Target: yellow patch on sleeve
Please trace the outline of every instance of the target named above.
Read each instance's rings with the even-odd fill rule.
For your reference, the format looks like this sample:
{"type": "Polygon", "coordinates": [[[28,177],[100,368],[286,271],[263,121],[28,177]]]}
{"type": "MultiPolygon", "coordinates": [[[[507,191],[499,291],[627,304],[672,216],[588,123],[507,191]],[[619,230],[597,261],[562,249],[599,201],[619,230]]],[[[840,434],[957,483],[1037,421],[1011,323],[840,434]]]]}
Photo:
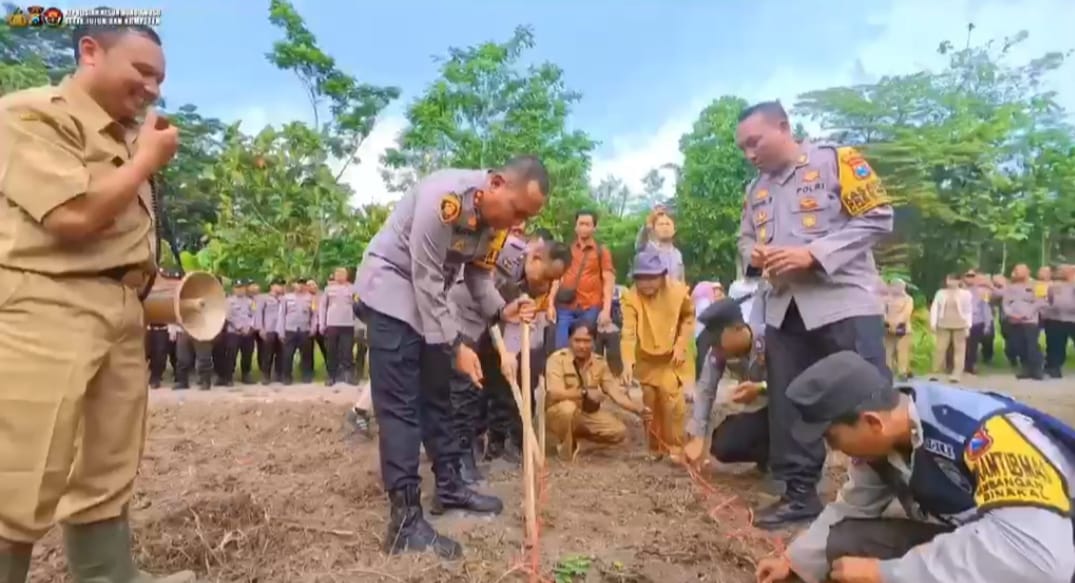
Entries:
{"type": "Polygon", "coordinates": [[[964,456],[967,466],[976,478],[974,497],[978,508],[983,511],[1001,507],[1028,506],[1051,510],[1065,517],[1071,515],[1071,502],[1065,478],[1054,464],[1005,417],[998,415],[990,419],[976,432],[967,445],[964,456]]]}
{"type": "Polygon", "coordinates": [[[890,200],[882,183],[864,158],[853,148],[844,147],[837,150],[838,162],[838,173],[841,190],[841,201],[848,214],[854,217],[860,216],[880,206],[890,204],[890,200]]]}
{"type": "Polygon", "coordinates": [[[491,241],[485,256],[479,259],[475,259],[472,263],[484,269],[491,270],[495,268],[499,255],[507,240],[508,230],[501,230],[496,232],[491,241]]]}

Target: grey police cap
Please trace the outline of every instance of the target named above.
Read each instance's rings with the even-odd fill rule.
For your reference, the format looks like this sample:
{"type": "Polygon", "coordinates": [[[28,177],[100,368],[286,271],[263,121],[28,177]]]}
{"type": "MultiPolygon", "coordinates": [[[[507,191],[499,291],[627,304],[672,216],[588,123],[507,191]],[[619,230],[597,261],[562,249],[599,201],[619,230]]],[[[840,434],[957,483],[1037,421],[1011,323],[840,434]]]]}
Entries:
{"type": "Polygon", "coordinates": [[[833,422],[861,412],[890,409],[899,400],[899,393],[889,380],[874,366],[853,351],[842,351],[823,358],[809,367],[791,382],[787,390],[787,397],[801,414],[801,420],[792,429],[798,439],[808,441],[820,439],[833,422]]]}

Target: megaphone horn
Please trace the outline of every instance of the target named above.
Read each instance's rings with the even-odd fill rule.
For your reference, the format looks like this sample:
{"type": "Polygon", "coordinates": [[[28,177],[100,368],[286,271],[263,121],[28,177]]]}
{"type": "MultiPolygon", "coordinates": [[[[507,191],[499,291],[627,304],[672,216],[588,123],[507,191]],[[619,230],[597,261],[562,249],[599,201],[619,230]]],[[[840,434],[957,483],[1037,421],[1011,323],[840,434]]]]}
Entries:
{"type": "Polygon", "coordinates": [[[226,298],[224,288],[214,276],[205,272],[190,272],[181,279],[174,279],[158,276],[151,291],[143,302],[145,323],[158,325],[177,324],[193,339],[201,341],[209,341],[216,337],[224,325],[226,317],[226,298]]]}

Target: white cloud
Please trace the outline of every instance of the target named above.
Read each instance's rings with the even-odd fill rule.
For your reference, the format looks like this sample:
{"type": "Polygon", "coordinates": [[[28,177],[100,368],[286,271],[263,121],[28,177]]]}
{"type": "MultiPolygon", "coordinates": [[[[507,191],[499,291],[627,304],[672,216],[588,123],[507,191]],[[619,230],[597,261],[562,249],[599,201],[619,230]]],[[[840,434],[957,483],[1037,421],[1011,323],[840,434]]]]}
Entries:
{"type": "Polygon", "coordinates": [[[377,122],[373,130],[360,147],[357,154],[359,161],[349,165],[341,179],[352,186],[355,192],[352,202],[357,205],[372,203],[384,203],[396,200],[401,195],[389,191],[381,177],[380,168],[380,158],[386,149],[396,146],[399,135],[406,125],[406,120],[398,116],[386,116],[377,122]]]}
{"type": "MultiPolygon", "coordinates": [[[[865,23],[881,30],[873,41],[848,51],[847,60],[834,66],[799,69],[778,66],[762,83],[734,86],[723,83],[697,95],[667,115],[656,131],[603,138],[609,150],[595,157],[591,174],[594,184],[609,175],[618,176],[634,189],[640,189],[642,177],[650,170],[667,163],[681,163],[677,141],[689,130],[699,111],[713,99],[724,94],[740,95],[750,101],[778,99],[787,104],[794,103],[796,96],[808,90],[863,82],[863,77],[906,73],[943,64],[943,58],[935,53],[940,41],[950,40],[958,44],[966,38],[966,23],[975,22],[973,38],[977,41],[1015,34],[1019,29],[1029,30],[1030,38],[1011,55],[1018,63],[1046,52],[1071,49],[1070,25],[1075,21],[1075,3],[1070,0],[951,0],[935,3],[929,0],[893,0],[887,8],[863,9],[865,23]]],[[[388,191],[381,177],[379,159],[384,150],[394,144],[406,121],[396,113],[382,118],[359,150],[360,163],[350,165],[342,178],[355,189],[354,204],[394,201],[399,195],[388,191]]],[[[245,109],[226,119],[241,119],[246,132],[256,132],[269,123],[277,124],[296,119],[311,121],[309,109],[280,105],[261,105],[245,109]]],[[[1053,77],[1063,105],[1075,113],[1075,64],[1069,63],[1053,77]]],[[[671,180],[666,180],[666,193],[671,193],[671,180]]],[[[807,130],[818,129],[806,122],[807,130]]]]}
{"type": "MultiPolygon", "coordinates": [[[[620,177],[632,188],[638,189],[646,172],[667,163],[681,163],[678,140],[691,126],[701,109],[713,99],[724,94],[740,95],[750,101],[778,99],[787,104],[793,103],[797,95],[809,90],[862,82],[863,72],[873,77],[910,72],[944,64],[936,49],[941,41],[950,40],[958,44],[966,39],[966,23],[973,22],[976,28],[972,35],[975,42],[1014,34],[1023,28],[1030,33],[1030,38],[1011,54],[1017,63],[1047,52],[1071,49],[1070,25],[1075,22],[1075,3],[1070,0],[952,0],[936,3],[925,0],[894,0],[888,9],[863,9],[868,23],[883,29],[874,40],[849,52],[845,62],[825,69],[793,69],[779,66],[762,84],[740,87],[718,86],[697,96],[667,117],[656,132],[619,136],[609,139],[610,152],[593,160],[593,178],[595,182],[610,174],[620,177]]],[[[1075,64],[1066,63],[1064,69],[1052,76],[1060,99],[1070,112],[1075,112],[1075,64]]]]}

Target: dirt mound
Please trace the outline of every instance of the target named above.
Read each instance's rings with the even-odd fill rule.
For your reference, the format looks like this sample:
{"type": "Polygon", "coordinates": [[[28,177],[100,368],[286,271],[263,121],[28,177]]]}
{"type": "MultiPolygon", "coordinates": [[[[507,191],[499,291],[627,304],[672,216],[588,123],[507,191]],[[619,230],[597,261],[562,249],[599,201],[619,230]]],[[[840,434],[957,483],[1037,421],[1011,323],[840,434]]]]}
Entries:
{"type": "MultiPolygon", "coordinates": [[[[488,468],[489,490],[505,499],[505,515],[491,520],[448,515],[434,520],[435,527],[465,544],[466,558],[448,565],[428,556],[386,557],[380,552],[388,507],[381,488],[375,443],[344,439],[342,404],[291,402],[204,402],[170,403],[153,409],[149,444],[132,507],[138,561],[145,569],[159,573],[191,568],[210,582],[489,582],[526,580],[518,471],[498,462],[488,468]]],[[[749,528],[748,504],[761,501],[756,474],[708,476],[715,489],[691,478],[682,468],[647,460],[637,425],[628,445],[606,450],[585,450],[574,466],[551,461],[545,484],[540,570],[545,580],[653,583],[672,581],[744,582],[752,580],[753,563],[782,541],[749,528]]],[[[65,581],[60,539],[55,532],[37,548],[33,581],[65,581]]],[[[425,493],[430,493],[432,479],[424,477],[425,493]]]]}

